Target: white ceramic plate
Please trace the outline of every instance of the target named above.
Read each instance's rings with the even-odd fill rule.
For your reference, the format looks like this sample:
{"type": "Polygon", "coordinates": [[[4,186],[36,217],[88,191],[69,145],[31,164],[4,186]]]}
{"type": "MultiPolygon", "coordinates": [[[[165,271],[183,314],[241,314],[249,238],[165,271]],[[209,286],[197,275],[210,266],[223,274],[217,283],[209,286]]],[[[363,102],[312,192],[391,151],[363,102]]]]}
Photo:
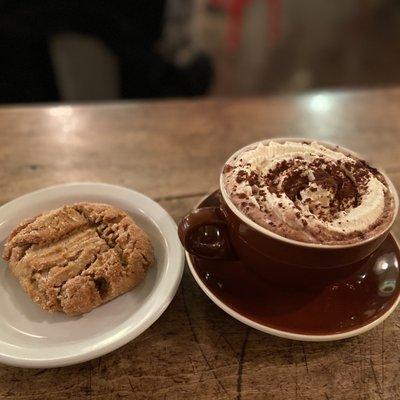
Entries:
{"type": "Polygon", "coordinates": [[[23,219],[65,204],[81,201],[89,201],[109,203],[121,208],[134,218],[138,225],[148,233],[154,246],[157,264],[150,268],[144,282],[131,291],[101,306],[87,314],[77,317],[69,317],[61,313],[52,314],[45,312],[26,295],[15,278],[10,273],[5,262],[0,260],[0,362],[18,367],[58,367],[83,362],[111,352],[135,338],[157,320],[172,300],[181,280],[184,264],[184,254],[177,235],[176,225],[168,213],[158,204],[144,195],[129,189],[112,185],[93,183],[78,183],[51,187],[31,193],[16,199],[0,207],[0,251],[2,251],[3,242],[15,225],[23,219]]]}

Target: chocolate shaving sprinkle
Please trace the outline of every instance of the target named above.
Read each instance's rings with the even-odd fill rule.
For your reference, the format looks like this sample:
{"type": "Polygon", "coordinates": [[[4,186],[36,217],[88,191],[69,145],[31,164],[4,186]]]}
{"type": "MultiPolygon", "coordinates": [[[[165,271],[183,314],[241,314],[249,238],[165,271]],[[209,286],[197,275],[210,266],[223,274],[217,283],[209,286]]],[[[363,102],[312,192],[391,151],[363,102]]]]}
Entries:
{"type": "MultiPolygon", "coordinates": [[[[289,216],[297,218],[305,229],[297,228],[298,232],[303,231],[308,233],[307,239],[314,236],[317,242],[326,234],[322,225],[314,225],[320,222],[333,222],[360,205],[367,192],[371,177],[376,178],[387,187],[387,182],[380,172],[376,168],[372,167],[364,160],[355,158],[352,154],[342,153],[348,158],[340,160],[319,155],[318,151],[309,151],[307,158],[298,155],[277,161],[273,167],[263,172],[258,164],[254,165],[237,158],[224,166],[223,173],[232,176],[231,187],[233,191],[237,191],[237,203],[245,213],[249,211],[251,215],[257,215],[258,211],[265,213],[274,219],[281,214],[283,219],[289,216]],[[283,211],[270,210],[271,205],[268,200],[271,195],[282,200],[274,204],[283,211]],[[243,185],[246,189],[246,193],[241,192],[243,185]]],[[[357,237],[362,239],[369,236],[362,232],[353,231],[349,235],[342,226],[343,232],[339,231],[334,233],[334,238],[340,241],[343,235],[347,235],[346,240],[353,241],[357,237]]],[[[393,200],[385,194],[385,216],[392,217],[393,200]]],[[[273,221],[262,222],[272,228],[285,226],[285,221],[276,225],[273,221]]],[[[369,230],[376,229],[382,224],[378,221],[371,225],[369,230]]],[[[312,141],[305,141],[301,143],[309,145],[312,141]]],[[[341,226],[342,221],[336,222],[341,226]]]]}
{"type": "Polygon", "coordinates": [[[247,180],[248,176],[248,173],[244,170],[239,170],[236,177],[236,181],[237,183],[241,183],[247,180]]]}

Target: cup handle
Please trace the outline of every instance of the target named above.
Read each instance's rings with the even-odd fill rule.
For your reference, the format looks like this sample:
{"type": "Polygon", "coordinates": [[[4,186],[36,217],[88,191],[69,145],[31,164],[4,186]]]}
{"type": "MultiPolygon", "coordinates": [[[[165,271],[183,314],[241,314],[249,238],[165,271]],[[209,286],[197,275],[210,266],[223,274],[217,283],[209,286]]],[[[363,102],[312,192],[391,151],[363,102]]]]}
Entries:
{"type": "Polygon", "coordinates": [[[218,260],[237,260],[238,258],[235,253],[231,244],[229,237],[226,218],[224,213],[220,207],[203,207],[192,211],[181,220],[178,227],[178,234],[181,242],[185,249],[191,254],[200,258],[218,260]]]}

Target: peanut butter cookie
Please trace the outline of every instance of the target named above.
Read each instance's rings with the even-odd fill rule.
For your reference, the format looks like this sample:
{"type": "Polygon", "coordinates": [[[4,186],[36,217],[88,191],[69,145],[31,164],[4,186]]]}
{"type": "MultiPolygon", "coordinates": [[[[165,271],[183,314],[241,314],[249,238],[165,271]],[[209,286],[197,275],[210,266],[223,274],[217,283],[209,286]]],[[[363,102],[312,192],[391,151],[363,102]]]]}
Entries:
{"type": "Polygon", "coordinates": [[[89,312],[94,308],[130,290],[144,279],[147,269],[154,261],[154,253],[149,237],[126,213],[108,204],[88,203],[77,203],[44,213],[23,222],[10,234],[4,245],[3,258],[9,262],[9,268],[29,296],[46,311],[60,311],[70,315],[77,315],[89,312]]]}

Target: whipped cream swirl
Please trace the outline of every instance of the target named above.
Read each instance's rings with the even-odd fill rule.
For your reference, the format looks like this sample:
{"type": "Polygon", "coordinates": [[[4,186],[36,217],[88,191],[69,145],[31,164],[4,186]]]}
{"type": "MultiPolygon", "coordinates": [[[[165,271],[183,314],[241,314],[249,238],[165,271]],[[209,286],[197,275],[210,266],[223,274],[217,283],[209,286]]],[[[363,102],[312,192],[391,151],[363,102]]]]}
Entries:
{"type": "Polygon", "coordinates": [[[289,141],[281,143],[273,141],[260,143],[254,148],[246,150],[229,161],[224,170],[224,178],[226,190],[236,207],[255,222],[278,234],[296,240],[315,243],[336,244],[350,243],[366,239],[385,229],[392,219],[394,210],[394,201],[383,176],[374,168],[351,154],[346,154],[335,147],[329,148],[316,142],[299,142],[289,141]]]}

